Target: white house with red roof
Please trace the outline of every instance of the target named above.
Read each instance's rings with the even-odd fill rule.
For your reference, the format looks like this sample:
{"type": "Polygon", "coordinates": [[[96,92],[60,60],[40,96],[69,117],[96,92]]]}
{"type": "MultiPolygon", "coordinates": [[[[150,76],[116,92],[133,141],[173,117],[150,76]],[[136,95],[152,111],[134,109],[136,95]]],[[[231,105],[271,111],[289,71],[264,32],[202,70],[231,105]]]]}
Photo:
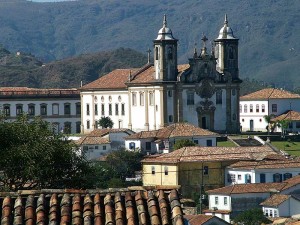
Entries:
{"type": "Polygon", "coordinates": [[[214,46],[209,54],[206,46],[207,38],[203,36],[203,46],[198,54],[196,47],[193,55],[189,60],[189,64],[177,65],[177,46],[178,40],[174,38],[171,30],[167,25],[166,15],[163,21],[163,25],[154,41],[154,63],[150,62],[150,51],[148,55],[148,63],[141,68],[125,69],[118,69],[80,88],[82,108],[82,133],[88,133],[97,128],[99,119],[104,116],[108,116],[114,121],[114,128],[128,128],[136,132],[143,131],[157,130],[171,124],[186,121],[204,129],[232,133],[239,132],[239,88],[240,84],[238,64],[238,39],[234,37],[232,30],[228,24],[227,15],[217,38],[213,41],[214,46]]]}
{"type": "Polygon", "coordinates": [[[207,191],[209,202],[209,208],[203,212],[207,215],[214,215],[224,219],[229,223],[233,217],[246,210],[259,207],[261,206],[259,205],[274,194],[280,194],[287,195],[299,193],[300,189],[300,176],[297,176],[284,181],[285,182],[280,183],[266,183],[244,184],[237,184],[207,191]]]}
{"type": "Polygon", "coordinates": [[[81,111],[80,94],[77,89],[43,89],[23,87],[0,87],[0,110],[8,121],[14,121],[20,114],[26,113],[31,118],[38,116],[51,124],[55,132],[74,133],[81,133],[81,111]]]}
{"type": "MultiPolygon", "coordinates": [[[[280,89],[272,88],[266,88],[240,97],[240,110],[239,108],[240,116],[240,123],[242,131],[266,131],[267,123],[264,118],[264,116],[268,115],[283,116],[279,119],[292,119],[292,114],[284,115],[290,110],[300,112],[300,95],[292,93],[288,91],[280,89]]],[[[300,129],[300,121],[297,120],[299,119],[298,115],[296,121],[290,124],[289,130],[296,130],[300,129]]],[[[295,116],[297,114],[293,113],[295,116]]]]}
{"type": "Polygon", "coordinates": [[[177,140],[186,139],[193,141],[196,145],[203,146],[216,146],[217,142],[216,139],[218,134],[205,129],[200,128],[188,123],[175,123],[168,126],[158,130],[152,131],[143,131],[133,134],[129,136],[125,137],[125,145],[126,149],[133,150],[139,149],[143,152],[152,154],[159,153],[168,153],[173,150],[173,146],[177,140]]]}

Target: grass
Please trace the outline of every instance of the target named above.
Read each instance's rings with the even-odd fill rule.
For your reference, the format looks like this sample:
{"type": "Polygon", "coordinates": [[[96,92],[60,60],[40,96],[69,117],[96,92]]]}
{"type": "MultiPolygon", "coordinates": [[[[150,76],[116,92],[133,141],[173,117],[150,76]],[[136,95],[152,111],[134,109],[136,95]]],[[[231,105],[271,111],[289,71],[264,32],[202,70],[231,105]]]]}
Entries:
{"type": "Polygon", "coordinates": [[[285,151],[291,155],[300,156],[300,142],[286,141],[272,141],[271,144],[277,148],[285,151]]]}
{"type": "Polygon", "coordinates": [[[220,147],[236,147],[236,146],[233,142],[229,141],[224,141],[220,142],[217,142],[217,146],[220,147]]]}

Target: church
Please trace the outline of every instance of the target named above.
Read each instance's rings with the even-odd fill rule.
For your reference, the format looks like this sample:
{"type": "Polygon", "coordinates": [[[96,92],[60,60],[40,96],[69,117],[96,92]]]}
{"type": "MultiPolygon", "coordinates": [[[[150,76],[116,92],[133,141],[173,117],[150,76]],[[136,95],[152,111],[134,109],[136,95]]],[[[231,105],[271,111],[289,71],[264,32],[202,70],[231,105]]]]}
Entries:
{"type": "Polygon", "coordinates": [[[141,68],[123,69],[117,69],[80,88],[81,102],[81,133],[89,133],[98,127],[98,122],[101,117],[110,117],[114,123],[113,128],[128,128],[134,131],[145,131],[156,130],[171,124],[179,122],[187,122],[208,130],[224,133],[238,133],[240,129],[239,116],[239,94],[240,84],[238,62],[238,40],[229,26],[226,14],[224,24],[220,31],[218,36],[214,41],[211,50],[207,50],[207,36],[202,37],[202,47],[200,51],[195,48],[193,54],[189,60],[188,64],[178,65],[177,60],[177,49],[178,41],[173,35],[172,30],[168,27],[166,16],[164,16],[162,27],[159,31],[157,37],[153,42],[154,46],[153,53],[154,62],[150,62],[150,49],[148,53],[148,63],[141,68]]]}

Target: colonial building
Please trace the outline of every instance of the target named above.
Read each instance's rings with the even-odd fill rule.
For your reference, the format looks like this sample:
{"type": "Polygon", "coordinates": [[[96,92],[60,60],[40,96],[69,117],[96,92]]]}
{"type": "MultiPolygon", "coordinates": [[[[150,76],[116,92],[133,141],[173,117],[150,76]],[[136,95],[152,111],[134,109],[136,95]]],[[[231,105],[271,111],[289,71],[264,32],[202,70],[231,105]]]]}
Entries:
{"type": "Polygon", "coordinates": [[[22,87],[2,87],[0,90],[0,111],[4,114],[6,119],[10,121],[16,120],[17,116],[26,113],[31,119],[35,116],[40,116],[44,120],[52,124],[53,129],[55,132],[74,133],[80,133],[81,122],[80,120],[81,108],[79,91],[75,89],[42,89],[22,87]]]}
{"type": "Polygon", "coordinates": [[[167,25],[166,15],[163,21],[163,27],[159,30],[157,38],[153,41],[154,45],[154,62],[150,63],[150,50],[148,54],[148,63],[140,69],[118,69],[80,88],[82,107],[82,133],[88,133],[97,127],[97,121],[103,116],[108,116],[114,121],[114,128],[128,128],[135,131],[156,130],[173,123],[186,121],[202,128],[216,131],[234,133],[239,132],[239,88],[240,84],[238,64],[238,39],[234,37],[232,30],[228,24],[227,15],[217,38],[214,41],[211,52],[209,54],[206,46],[207,38],[203,36],[203,46],[200,52],[195,48],[193,56],[189,60],[189,64],[177,65],[177,39],[173,37],[172,31],[167,25]]]}
{"type": "Polygon", "coordinates": [[[297,112],[300,112],[300,95],[289,92],[281,89],[271,88],[267,88],[245,95],[240,98],[240,115],[241,131],[266,131],[267,123],[263,117],[267,115],[272,115],[276,116],[283,115],[280,117],[276,119],[278,120],[283,119],[292,120],[292,122],[287,130],[298,131],[300,128],[300,118],[297,112]],[[291,110],[296,112],[289,113],[287,112],[291,110]]]}

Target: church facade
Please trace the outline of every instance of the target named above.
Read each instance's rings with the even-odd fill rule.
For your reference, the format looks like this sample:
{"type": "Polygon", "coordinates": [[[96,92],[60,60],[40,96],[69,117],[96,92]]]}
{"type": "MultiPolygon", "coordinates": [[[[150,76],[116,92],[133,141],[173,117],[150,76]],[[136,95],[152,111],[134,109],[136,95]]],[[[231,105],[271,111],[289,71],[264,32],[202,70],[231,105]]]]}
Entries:
{"type": "Polygon", "coordinates": [[[81,129],[82,133],[88,133],[97,128],[99,119],[104,116],[108,116],[114,121],[114,128],[128,128],[135,131],[150,130],[156,130],[173,123],[182,122],[188,122],[205,129],[225,133],[238,133],[240,128],[239,119],[239,90],[240,84],[238,64],[238,39],[234,37],[232,30],[228,25],[227,15],[220,31],[219,36],[215,39],[210,54],[206,46],[207,39],[204,35],[202,39],[203,45],[200,52],[195,48],[193,56],[189,60],[189,64],[177,65],[177,46],[178,40],[174,38],[171,30],[167,25],[166,16],[164,16],[163,27],[159,30],[157,38],[153,41],[154,45],[154,62],[150,63],[150,50],[148,54],[148,63],[140,69],[118,69],[80,88],[82,113],[81,117],[82,125],[81,129]]]}

